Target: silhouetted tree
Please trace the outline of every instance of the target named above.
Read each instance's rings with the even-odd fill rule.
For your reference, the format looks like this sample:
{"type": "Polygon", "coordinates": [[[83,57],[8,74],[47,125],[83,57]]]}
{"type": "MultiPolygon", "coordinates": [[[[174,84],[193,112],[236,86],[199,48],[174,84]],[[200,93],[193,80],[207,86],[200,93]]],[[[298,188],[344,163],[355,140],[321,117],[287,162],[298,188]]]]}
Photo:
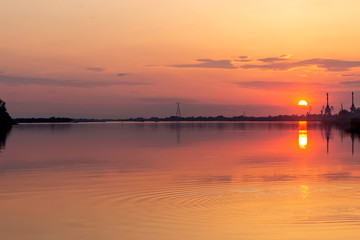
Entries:
{"type": "Polygon", "coordinates": [[[14,124],[13,120],[12,119],[8,113],[5,105],[7,104],[2,100],[0,98],[0,127],[5,128],[9,127],[14,124]]]}

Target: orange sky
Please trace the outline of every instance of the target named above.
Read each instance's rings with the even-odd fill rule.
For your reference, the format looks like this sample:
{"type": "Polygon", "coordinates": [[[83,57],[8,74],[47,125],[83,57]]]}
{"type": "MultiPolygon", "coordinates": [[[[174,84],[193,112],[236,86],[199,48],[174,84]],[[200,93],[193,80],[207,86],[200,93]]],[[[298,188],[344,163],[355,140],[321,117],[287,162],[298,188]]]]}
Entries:
{"type": "Polygon", "coordinates": [[[276,0],[272,1],[260,0],[245,1],[237,0],[153,1],[143,0],[122,1],[116,0],[67,0],[59,1],[37,0],[5,0],[0,2],[1,13],[0,18],[0,97],[6,101],[10,114],[16,117],[43,117],[58,116],[107,118],[164,116],[175,115],[177,100],[182,103],[183,116],[214,115],[241,115],[245,110],[247,115],[270,115],[300,113],[307,111],[299,108],[296,103],[301,99],[306,99],[312,107],[313,113],[317,113],[325,103],[325,93],[329,91],[331,104],[338,111],[342,102],[347,109],[351,103],[351,90],[355,91],[355,104],[360,102],[360,56],[357,56],[360,40],[360,17],[358,13],[360,2],[353,0],[276,0]]]}

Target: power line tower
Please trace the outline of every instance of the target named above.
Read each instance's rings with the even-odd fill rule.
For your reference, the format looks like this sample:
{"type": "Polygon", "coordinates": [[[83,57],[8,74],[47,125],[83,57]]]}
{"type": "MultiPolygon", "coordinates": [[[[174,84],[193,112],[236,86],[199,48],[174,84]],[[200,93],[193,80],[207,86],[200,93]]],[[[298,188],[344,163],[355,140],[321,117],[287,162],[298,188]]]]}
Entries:
{"type": "Polygon", "coordinates": [[[180,104],[180,102],[175,103],[177,104],[177,106],[176,117],[181,118],[180,104]]]}

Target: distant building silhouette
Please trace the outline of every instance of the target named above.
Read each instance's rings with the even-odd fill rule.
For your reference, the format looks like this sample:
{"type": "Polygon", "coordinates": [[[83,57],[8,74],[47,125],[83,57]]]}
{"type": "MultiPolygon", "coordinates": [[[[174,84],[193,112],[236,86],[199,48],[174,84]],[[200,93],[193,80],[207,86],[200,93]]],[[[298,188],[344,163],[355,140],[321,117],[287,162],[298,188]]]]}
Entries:
{"type": "Polygon", "coordinates": [[[177,102],[177,106],[176,117],[181,118],[180,104],[180,102],[177,102]]]}
{"type": "Polygon", "coordinates": [[[352,92],[352,104],[350,108],[350,112],[353,113],[355,113],[356,109],[355,105],[354,104],[354,92],[352,92]]]}
{"type": "Polygon", "coordinates": [[[329,106],[328,93],[326,94],[327,96],[327,104],[325,108],[325,115],[330,116],[332,111],[332,107],[329,106]]]}

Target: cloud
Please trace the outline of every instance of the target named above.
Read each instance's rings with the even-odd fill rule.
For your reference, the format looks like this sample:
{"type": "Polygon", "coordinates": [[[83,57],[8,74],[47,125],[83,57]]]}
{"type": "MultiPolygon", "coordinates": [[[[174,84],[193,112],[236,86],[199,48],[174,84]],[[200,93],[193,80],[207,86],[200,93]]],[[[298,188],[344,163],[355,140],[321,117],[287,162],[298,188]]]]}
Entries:
{"type": "MultiPolygon", "coordinates": [[[[283,55],[279,56],[281,57],[274,57],[262,58],[256,60],[262,62],[267,63],[271,63],[284,61],[288,61],[291,55],[287,54],[283,55]]],[[[241,58],[234,61],[241,62],[248,62],[253,61],[246,56],[240,56],[238,57],[241,58]]]]}
{"type": "Polygon", "coordinates": [[[98,72],[102,72],[106,70],[105,69],[100,67],[87,67],[86,69],[90,71],[98,72]]]}
{"type": "Polygon", "coordinates": [[[235,61],[240,62],[249,62],[252,60],[248,59],[248,56],[240,56],[237,58],[240,58],[235,60],[235,61]]]}
{"type": "Polygon", "coordinates": [[[242,59],[237,59],[233,61],[240,62],[248,62],[252,61],[252,60],[244,58],[240,58],[242,59]]]}
{"type": "Polygon", "coordinates": [[[137,100],[146,102],[157,103],[167,103],[171,102],[173,103],[175,102],[179,102],[179,99],[177,98],[168,98],[154,97],[151,97],[147,98],[138,98],[137,100]]]}
{"type": "Polygon", "coordinates": [[[360,61],[349,61],[334,59],[328,59],[316,58],[314,59],[303,60],[301,61],[289,62],[271,63],[262,65],[254,64],[250,64],[241,66],[241,68],[246,69],[250,69],[254,68],[261,69],[276,70],[281,71],[288,70],[293,68],[302,67],[317,66],[317,67],[326,69],[328,71],[347,71],[351,69],[349,68],[360,67],[360,61]]]}
{"type": "Polygon", "coordinates": [[[127,73],[119,73],[116,75],[120,77],[125,76],[130,74],[127,73]]]}
{"type": "Polygon", "coordinates": [[[342,81],[344,82],[341,82],[339,83],[345,85],[350,86],[360,86],[360,81],[342,81]]]}
{"type": "Polygon", "coordinates": [[[35,78],[27,77],[9,76],[0,74],[0,83],[11,85],[45,85],[50,86],[73,87],[102,87],[118,85],[127,85],[131,86],[140,85],[149,85],[152,83],[142,82],[120,81],[93,81],[71,80],[63,80],[47,78],[35,78]]]}
{"type": "Polygon", "coordinates": [[[317,83],[295,82],[291,82],[271,81],[246,81],[242,82],[233,82],[241,88],[258,89],[263,89],[272,90],[274,89],[278,91],[278,90],[282,90],[287,91],[291,88],[307,88],[311,86],[313,87],[316,86],[321,87],[319,86],[324,86],[327,84],[321,83],[317,83]]]}
{"type": "Polygon", "coordinates": [[[344,74],[340,76],[347,77],[356,76],[360,76],[359,74],[344,74]]]}
{"type": "Polygon", "coordinates": [[[276,57],[270,57],[268,58],[258,59],[258,61],[264,62],[266,63],[271,62],[269,63],[282,61],[286,61],[290,60],[288,58],[276,57]]]}
{"type": "Polygon", "coordinates": [[[230,69],[234,69],[238,68],[234,66],[231,62],[231,60],[221,60],[203,59],[197,59],[196,61],[200,63],[190,64],[186,64],[170,65],[170,67],[183,68],[211,68],[230,69]]]}
{"type": "Polygon", "coordinates": [[[188,99],[172,97],[147,97],[145,98],[138,98],[137,100],[145,102],[154,103],[166,104],[171,103],[175,103],[180,101],[183,103],[194,103],[199,101],[195,99],[188,99]]]}

